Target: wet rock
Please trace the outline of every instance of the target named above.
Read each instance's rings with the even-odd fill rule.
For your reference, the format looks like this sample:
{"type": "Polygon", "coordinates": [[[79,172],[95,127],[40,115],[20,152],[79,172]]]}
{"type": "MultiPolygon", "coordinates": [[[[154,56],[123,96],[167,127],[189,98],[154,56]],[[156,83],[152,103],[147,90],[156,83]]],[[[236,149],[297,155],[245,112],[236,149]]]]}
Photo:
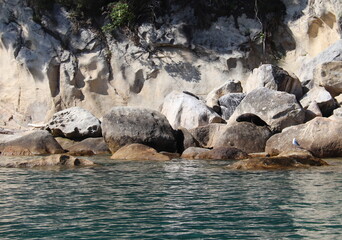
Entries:
{"type": "Polygon", "coordinates": [[[0,138],[0,151],[2,155],[33,155],[52,154],[56,154],[65,152],[63,148],[59,144],[53,137],[50,133],[44,130],[39,130],[31,132],[25,133],[23,135],[17,134],[19,135],[12,135],[0,138]]]}
{"type": "Polygon", "coordinates": [[[202,153],[204,153],[209,151],[211,150],[203,148],[197,147],[190,147],[188,148],[182,153],[181,158],[188,159],[198,159],[197,156],[202,153]]]}
{"type": "Polygon", "coordinates": [[[195,156],[195,159],[207,159],[226,160],[239,160],[248,158],[248,154],[245,152],[237,148],[231,147],[219,147],[211,150],[202,152],[195,156]]]}
{"type": "Polygon", "coordinates": [[[85,159],[76,158],[69,155],[60,154],[58,155],[52,155],[38,159],[29,160],[25,161],[21,161],[10,163],[3,164],[2,167],[15,168],[24,168],[45,167],[65,167],[86,166],[92,166],[96,165],[95,163],[89,160],[85,159]]]}
{"type": "Polygon", "coordinates": [[[254,69],[252,73],[247,80],[245,92],[250,92],[257,88],[264,87],[274,90],[287,92],[295,95],[297,99],[301,98],[303,94],[301,82],[299,80],[294,74],[291,74],[279,67],[269,64],[264,64],[258,68],[254,69]]]}
{"type": "Polygon", "coordinates": [[[245,98],[241,102],[233,114],[229,119],[228,124],[234,124],[239,116],[243,114],[248,113],[254,114],[261,118],[265,122],[270,126],[271,130],[275,132],[279,132],[286,127],[299,124],[304,122],[305,116],[305,112],[302,108],[298,103],[294,95],[289,93],[276,91],[265,88],[258,88],[247,94],[245,98]]]}
{"type": "Polygon", "coordinates": [[[171,157],[170,156],[165,154],[159,153],[154,149],[148,146],[142,144],[134,143],[135,144],[130,144],[123,147],[118,150],[113,154],[111,158],[113,159],[124,160],[151,160],[166,161],[171,159],[171,157]]]}
{"type": "Polygon", "coordinates": [[[173,128],[175,129],[182,128],[190,129],[206,125],[210,123],[219,123],[224,121],[218,114],[208,107],[200,100],[188,94],[173,91],[165,97],[164,102],[162,106],[161,113],[165,115],[173,128]]]}
{"type": "Polygon", "coordinates": [[[316,157],[338,157],[342,156],[342,120],[335,120],[321,117],[317,117],[312,120],[304,124],[299,125],[286,128],[280,133],[274,135],[267,141],[265,151],[272,155],[277,155],[285,151],[294,151],[298,150],[298,147],[293,145],[292,142],[293,138],[296,138],[301,148],[305,149],[311,153],[316,157]]]}
{"type": "Polygon", "coordinates": [[[244,160],[239,161],[226,167],[230,169],[243,170],[279,170],[299,168],[304,168],[312,166],[327,166],[328,164],[324,161],[318,158],[306,155],[300,155],[296,156],[280,156],[260,158],[252,158],[244,160]]]}
{"type": "Polygon", "coordinates": [[[55,113],[52,118],[49,122],[47,126],[47,130],[51,132],[53,136],[58,137],[63,137],[72,139],[76,140],[83,139],[89,137],[101,137],[101,124],[99,120],[93,115],[89,112],[79,107],[71,107],[73,108],[66,109],[62,111],[55,113]]]}
{"type": "Polygon", "coordinates": [[[144,108],[128,107],[114,107],[103,117],[102,126],[102,130],[104,138],[111,152],[114,153],[123,146],[132,143],[140,143],[154,148],[158,151],[176,152],[177,148],[176,139],[174,135],[174,131],[164,115],[156,111],[144,108]]]}
{"type": "Polygon", "coordinates": [[[266,142],[272,135],[272,133],[268,127],[264,126],[258,126],[252,123],[246,122],[240,122],[233,125],[228,125],[223,128],[218,132],[217,131],[216,136],[213,141],[213,148],[224,147],[234,147],[240,149],[245,152],[249,153],[256,152],[263,152],[265,148],[266,142]]]}

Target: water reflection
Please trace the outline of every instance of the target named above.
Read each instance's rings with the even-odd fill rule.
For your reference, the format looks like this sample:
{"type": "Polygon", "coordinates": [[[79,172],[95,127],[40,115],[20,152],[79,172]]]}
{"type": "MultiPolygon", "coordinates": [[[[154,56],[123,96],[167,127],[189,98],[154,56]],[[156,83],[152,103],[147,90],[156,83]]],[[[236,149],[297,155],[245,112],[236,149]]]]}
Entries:
{"type": "Polygon", "coordinates": [[[13,238],[54,239],[68,238],[101,239],[249,239],[284,239],[288,238],[329,239],[337,239],[342,226],[341,217],[342,198],[341,194],[342,176],[337,163],[336,167],[296,171],[260,171],[256,172],[230,171],[222,168],[226,163],[219,161],[195,161],[175,160],[167,162],[111,161],[99,159],[104,165],[99,167],[52,170],[0,169],[0,239],[13,238]]]}

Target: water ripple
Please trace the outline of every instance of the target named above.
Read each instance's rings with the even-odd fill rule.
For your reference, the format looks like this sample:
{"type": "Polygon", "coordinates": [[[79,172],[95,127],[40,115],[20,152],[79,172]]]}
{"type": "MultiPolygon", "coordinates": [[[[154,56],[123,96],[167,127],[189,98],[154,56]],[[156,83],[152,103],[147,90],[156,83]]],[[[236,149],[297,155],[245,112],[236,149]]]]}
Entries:
{"type": "Polygon", "coordinates": [[[7,239],[290,239],[294,238],[305,239],[340,239],[342,226],[342,194],[340,193],[342,185],[342,170],[340,162],[336,161],[334,167],[309,169],[298,171],[261,171],[255,172],[229,171],[221,167],[228,163],[220,161],[194,161],[176,160],[168,162],[113,162],[106,159],[96,159],[105,165],[99,167],[52,170],[0,169],[0,239],[7,239]]]}

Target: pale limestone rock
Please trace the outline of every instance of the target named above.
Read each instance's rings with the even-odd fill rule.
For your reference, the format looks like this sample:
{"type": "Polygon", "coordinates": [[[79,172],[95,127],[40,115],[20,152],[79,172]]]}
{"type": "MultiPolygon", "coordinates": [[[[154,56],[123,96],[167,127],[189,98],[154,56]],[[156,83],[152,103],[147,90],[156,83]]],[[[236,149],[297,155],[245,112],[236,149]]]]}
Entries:
{"type": "Polygon", "coordinates": [[[247,113],[255,114],[268,124],[273,131],[280,131],[286,127],[303,123],[305,116],[304,110],[302,108],[298,103],[294,95],[289,93],[276,91],[265,88],[258,88],[247,94],[245,98],[241,102],[233,114],[229,119],[228,124],[232,124],[236,123],[236,119],[241,115],[247,113]]]}
{"type": "Polygon", "coordinates": [[[265,87],[274,90],[287,92],[295,95],[297,99],[301,98],[303,94],[301,83],[297,77],[291,74],[279,67],[269,64],[264,64],[258,68],[254,69],[252,73],[248,78],[246,83],[245,92],[250,92],[255,89],[261,87],[265,87]]]}
{"type": "Polygon", "coordinates": [[[224,121],[218,114],[211,109],[206,106],[202,101],[191,95],[174,91],[166,96],[163,104],[161,109],[161,113],[165,115],[173,128],[176,129],[183,127],[183,128],[190,129],[206,125],[210,123],[216,123],[224,121]]]}
{"type": "Polygon", "coordinates": [[[336,96],[342,93],[342,61],[332,61],[334,62],[329,62],[321,64],[316,67],[314,71],[314,83],[325,88],[332,96],[336,96]]]}
{"type": "MultiPolygon", "coordinates": [[[[317,105],[319,108],[323,116],[327,116],[331,115],[332,112],[336,105],[335,102],[334,98],[332,97],[328,91],[327,91],[322,87],[320,87],[316,86],[306,93],[300,101],[301,104],[303,108],[308,108],[313,102],[317,103],[317,105]]],[[[313,109],[314,106],[311,106],[311,109],[313,109]]]]}
{"type": "Polygon", "coordinates": [[[218,101],[220,97],[221,97],[229,93],[241,93],[242,91],[241,83],[233,80],[231,80],[217,88],[213,90],[207,95],[206,100],[206,105],[212,108],[216,111],[219,111],[216,109],[220,109],[220,106],[218,101]]]}

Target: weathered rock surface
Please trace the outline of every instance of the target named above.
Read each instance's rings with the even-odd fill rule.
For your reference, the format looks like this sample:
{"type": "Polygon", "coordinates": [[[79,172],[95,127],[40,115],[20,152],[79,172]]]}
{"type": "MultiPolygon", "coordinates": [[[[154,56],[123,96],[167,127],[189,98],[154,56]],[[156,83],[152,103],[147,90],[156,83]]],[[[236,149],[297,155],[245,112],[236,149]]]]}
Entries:
{"type": "Polygon", "coordinates": [[[323,68],[328,67],[330,62],[338,61],[342,61],[342,40],[340,39],[313,58],[309,60],[303,64],[302,65],[299,72],[299,77],[302,82],[313,80],[314,78],[315,72],[316,67],[319,74],[316,76],[317,80],[321,77],[318,75],[322,75],[322,71],[318,71],[322,65],[323,64],[328,63],[327,65],[323,65],[323,68]]]}
{"type": "Polygon", "coordinates": [[[158,151],[163,151],[174,152],[177,150],[176,141],[173,130],[165,116],[158,112],[150,109],[130,107],[113,107],[103,118],[102,125],[102,132],[104,139],[112,153],[114,153],[120,148],[125,145],[133,143],[141,143],[156,149],[158,151]]]}
{"type": "Polygon", "coordinates": [[[60,155],[52,155],[38,159],[29,160],[25,161],[20,161],[8,163],[0,163],[0,167],[17,168],[25,168],[44,167],[65,167],[86,166],[92,166],[96,165],[95,163],[89,160],[85,159],[76,158],[69,155],[65,155],[64,154],[60,155]]]}
{"type": "Polygon", "coordinates": [[[197,147],[190,147],[188,148],[182,153],[181,158],[188,159],[197,159],[197,156],[202,153],[204,153],[210,151],[209,149],[197,147]]]}
{"type": "Polygon", "coordinates": [[[326,118],[321,117],[317,117],[312,120],[304,124],[299,125],[286,128],[280,133],[274,135],[267,141],[265,150],[271,155],[277,155],[285,151],[296,151],[298,147],[292,145],[292,139],[296,138],[302,148],[312,153],[316,157],[337,157],[342,156],[342,120],[334,120],[326,118]]]}
{"type": "Polygon", "coordinates": [[[101,137],[102,134],[100,121],[93,115],[89,112],[79,107],[71,107],[73,108],[66,109],[62,111],[55,113],[52,118],[47,125],[47,130],[51,132],[53,136],[58,137],[63,137],[73,139],[82,139],[90,137],[101,137]]]}
{"type": "Polygon", "coordinates": [[[280,131],[286,127],[299,124],[304,122],[305,117],[305,113],[301,106],[297,102],[296,97],[292,94],[271,90],[267,88],[258,88],[247,94],[228,121],[228,124],[234,124],[239,116],[246,113],[250,113],[254,114],[258,116],[269,125],[272,131],[280,131]]]}
{"type": "Polygon", "coordinates": [[[213,90],[207,95],[206,100],[206,105],[213,109],[214,109],[214,111],[219,113],[220,111],[219,99],[223,96],[229,93],[241,93],[242,91],[241,83],[233,80],[232,80],[213,90]]]}
{"type": "Polygon", "coordinates": [[[332,61],[334,62],[329,62],[318,65],[314,70],[314,83],[325,88],[332,96],[336,96],[342,93],[342,61],[332,61]]]}
{"type": "Polygon", "coordinates": [[[171,159],[169,156],[159,153],[154,149],[148,146],[141,144],[136,143],[134,144],[130,144],[123,147],[118,150],[113,154],[111,158],[113,159],[124,160],[151,160],[166,161],[171,159]]]}
{"type": "Polygon", "coordinates": [[[244,160],[239,161],[227,167],[227,168],[231,169],[244,170],[278,170],[298,168],[304,168],[312,166],[327,166],[328,164],[324,161],[318,158],[313,157],[308,155],[300,155],[296,156],[280,156],[261,158],[252,158],[244,160]]]}
{"type": "Polygon", "coordinates": [[[311,109],[312,112],[316,113],[317,116],[319,116],[319,112],[315,109],[315,102],[319,108],[320,111],[323,116],[326,117],[331,115],[336,106],[336,104],[335,100],[331,95],[325,88],[317,86],[315,86],[315,87],[309,90],[303,97],[300,101],[301,104],[303,108],[311,109]]]}
{"type": "Polygon", "coordinates": [[[229,93],[219,98],[218,102],[221,109],[222,118],[226,120],[228,120],[230,117],[234,112],[237,107],[241,102],[246,95],[245,93],[229,93]]]}
{"type": "Polygon", "coordinates": [[[0,141],[0,151],[2,155],[35,155],[52,154],[56,154],[65,152],[63,149],[53,137],[50,133],[44,130],[39,130],[37,131],[29,132],[22,135],[11,135],[1,136],[0,141]]]}
{"type": "Polygon", "coordinates": [[[255,124],[247,122],[240,122],[233,125],[228,125],[221,129],[216,135],[213,141],[213,148],[224,147],[234,147],[242,150],[248,153],[259,152],[263,152],[265,148],[266,142],[272,135],[272,134],[269,128],[265,126],[256,126],[255,124]]]}
{"type": "Polygon", "coordinates": [[[222,129],[226,127],[226,125],[225,124],[221,124],[214,123],[199,127],[192,129],[189,130],[189,131],[194,138],[198,141],[201,147],[210,148],[212,148],[214,139],[216,136],[221,130],[222,129]]]}
{"type": "Polygon", "coordinates": [[[89,138],[85,139],[80,142],[74,144],[66,149],[67,150],[68,150],[70,155],[100,155],[109,154],[111,153],[107,145],[102,137],[98,138],[89,138]]]}
{"type": "Polygon", "coordinates": [[[173,128],[176,129],[183,127],[183,128],[190,129],[206,125],[210,123],[216,123],[224,121],[216,112],[206,106],[203,102],[196,98],[188,94],[173,91],[168,95],[165,98],[164,102],[162,106],[161,113],[165,115],[173,128]]]}
{"type": "Polygon", "coordinates": [[[239,160],[248,158],[248,154],[245,152],[237,148],[231,147],[219,147],[208,151],[202,152],[195,156],[195,159],[199,159],[226,160],[239,160]]]}
{"type": "Polygon", "coordinates": [[[299,80],[294,74],[291,74],[279,67],[269,64],[264,64],[258,68],[254,69],[252,73],[247,80],[245,90],[247,93],[252,91],[257,88],[264,87],[274,90],[287,92],[295,95],[297,99],[301,98],[303,94],[301,82],[299,80]]]}

